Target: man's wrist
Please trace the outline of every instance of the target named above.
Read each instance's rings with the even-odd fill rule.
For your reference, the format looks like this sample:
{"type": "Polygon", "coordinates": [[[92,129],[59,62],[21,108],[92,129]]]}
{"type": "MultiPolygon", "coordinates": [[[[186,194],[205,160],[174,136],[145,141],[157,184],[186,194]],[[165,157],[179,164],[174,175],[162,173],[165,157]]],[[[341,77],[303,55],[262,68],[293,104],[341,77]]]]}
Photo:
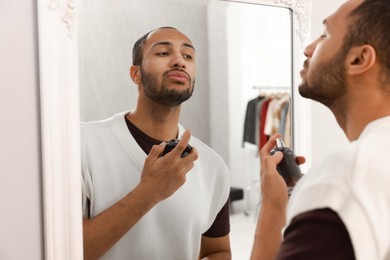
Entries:
{"type": "Polygon", "coordinates": [[[286,221],[286,208],[284,207],[271,202],[264,202],[266,203],[262,203],[260,210],[260,217],[265,218],[271,219],[275,226],[275,228],[277,228],[281,230],[285,225],[286,221]]]}
{"type": "Polygon", "coordinates": [[[157,195],[152,188],[142,182],[141,182],[127,195],[130,196],[138,201],[143,205],[148,208],[152,208],[162,200],[156,195],[157,195]]]}

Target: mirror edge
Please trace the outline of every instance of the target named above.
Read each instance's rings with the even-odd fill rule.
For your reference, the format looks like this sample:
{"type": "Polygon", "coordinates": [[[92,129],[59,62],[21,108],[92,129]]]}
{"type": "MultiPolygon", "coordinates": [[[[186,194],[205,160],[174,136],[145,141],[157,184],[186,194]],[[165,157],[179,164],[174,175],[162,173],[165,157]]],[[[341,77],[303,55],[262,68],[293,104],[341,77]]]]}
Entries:
{"type": "Polygon", "coordinates": [[[290,8],[293,12],[295,16],[295,24],[294,28],[298,28],[295,31],[299,37],[300,47],[304,50],[306,40],[309,36],[310,26],[311,6],[312,0],[219,0],[221,1],[230,2],[249,3],[266,5],[273,6],[285,7],[290,8]]]}
{"type": "Polygon", "coordinates": [[[39,70],[41,113],[41,123],[43,191],[44,247],[45,259],[55,260],[68,259],[83,259],[81,205],[81,189],[80,156],[74,156],[80,153],[79,112],[78,54],[77,33],[78,11],[75,6],[79,6],[78,0],[37,0],[38,24],[39,54],[39,70]]]}
{"type": "Polygon", "coordinates": [[[311,128],[312,130],[311,121],[311,101],[300,96],[298,86],[300,85],[301,79],[298,72],[303,68],[303,64],[306,58],[303,53],[307,40],[311,38],[310,29],[310,19],[311,13],[307,10],[311,10],[311,1],[307,0],[307,4],[306,8],[300,10],[305,10],[306,14],[298,13],[298,14],[294,12],[293,23],[292,22],[293,30],[293,41],[293,45],[296,45],[293,49],[292,68],[292,87],[293,111],[294,115],[293,119],[293,132],[294,148],[295,154],[304,156],[306,159],[306,163],[300,166],[303,173],[307,172],[311,165],[311,128]]]}
{"type": "MultiPolygon", "coordinates": [[[[81,206],[81,191],[80,156],[74,156],[80,153],[79,102],[78,61],[78,27],[81,5],[79,0],[37,0],[38,10],[39,66],[41,109],[42,155],[43,183],[44,227],[45,259],[53,259],[57,260],[66,259],[83,260],[81,206]]],[[[309,37],[309,29],[311,0],[236,0],[236,2],[246,2],[276,6],[287,7],[294,11],[294,28],[297,28],[294,38],[294,44],[300,46],[300,52],[296,46],[293,51],[294,58],[293,74],[296,75],[296,69],[302,67],[303,57],[302,52],[305,39],[309,37]],[[299,40],[300,44],[296,44],[299,40]]],[[[296,114],[294,125],[294,140],[303,140],[296,143],[296,150],[297,154],[307,155],[306,160],[310,154],[310,115],[309,102],[305,100],[295,102],[294,109],[296,114]]],[[[298,94],[297,89],[298,79],[294,76],[294,94],[298,94]]]]}

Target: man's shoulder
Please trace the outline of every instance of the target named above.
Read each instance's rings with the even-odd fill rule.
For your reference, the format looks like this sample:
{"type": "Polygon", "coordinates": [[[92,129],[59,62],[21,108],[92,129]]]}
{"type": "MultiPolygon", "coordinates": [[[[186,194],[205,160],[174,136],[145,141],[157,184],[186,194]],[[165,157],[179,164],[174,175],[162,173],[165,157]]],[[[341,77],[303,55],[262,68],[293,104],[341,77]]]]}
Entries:
{"type": "Polygon", "coordinates": [[[82,121],[80,124],[80,128],[82,132],[97,131],[100,129],[105,129],[117,124],[122,124],[126,123],[124,117],[127,112],[122,112],[114,114],[110,117],[102,119],[93,120],[89,121],[82,121]]]}
{"type": "Polygon", "coordinates": [[[220,160],[224,162],[223,158],[212,148],[208,145],[199,139],[193,136],[192,135],[190,142],[190,144],[194,146],[198,151],[199,155],[206,156],[211,160],[220,160]]]}
{"type": "Polygon", "coordinates": [[[107,124],[111,122],[121,120],[125,120],[124,117],[127,112],[128,111],[124,112],[117,113],[109,117],[108,117],[101,119],[96,119],[84,121],[81,121],[80,125],[83,127],[87,128],[90,127],[99,127],[103,125],[107,124]]]}

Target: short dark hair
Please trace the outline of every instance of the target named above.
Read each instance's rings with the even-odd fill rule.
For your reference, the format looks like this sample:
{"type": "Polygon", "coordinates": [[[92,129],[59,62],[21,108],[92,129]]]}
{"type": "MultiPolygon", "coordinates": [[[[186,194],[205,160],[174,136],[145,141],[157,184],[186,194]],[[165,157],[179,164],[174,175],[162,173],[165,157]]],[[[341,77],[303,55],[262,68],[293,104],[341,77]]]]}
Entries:
{"type": "Polygon", "coordinates": [[[378,60],[382,66],[383,79],[388,82],[390,81],[390,0],[364,0],[360,5],[351,12],[349,24],[344,40],[344,48],[349,49],[352,47],[367,44],[373,46],[376,51],[378,60]]]}
{"type": "Polygon", "coordinates": [[[143,48],[145,44],[146,40],[151,33],[157,30],[162,29],[172,29],[177,30],[176,28],[168,26],[163,26],[165,27],[160,27],[151,31],[150,31],[137,40],[134,44],[133,48],[132,57],[133,61],[132,64],[136,66],[142,65],[143,55],[143,48]]]}

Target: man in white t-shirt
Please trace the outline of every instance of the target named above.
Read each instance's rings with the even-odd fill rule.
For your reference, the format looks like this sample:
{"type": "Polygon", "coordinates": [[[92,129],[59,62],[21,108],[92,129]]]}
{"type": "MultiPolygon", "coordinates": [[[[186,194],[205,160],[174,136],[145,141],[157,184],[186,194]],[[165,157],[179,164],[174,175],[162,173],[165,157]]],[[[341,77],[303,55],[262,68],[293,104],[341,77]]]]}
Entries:
{"type": "MultiPolygon", "coordinates": [[[[350,141],[348,145],[332,152],[321,162],[313,167],[298,183],[288,201],[286,186],[276,170],[276,166],[283,157],[280,152],[270,156],[269,151],[275,146],[276,135],[261,149],[262,206],[260,211],[252,255],[252,259],[390,259],[390,65],[390,0],[348,0],[336,12],[324,20],[325,32],[304,50],[307,59],[301,72],[302,82],[298,90],[302,96],[322,103],[332,111],[338,123],[350,141]],[[285,226],[284,237],[282,240],[282,230],[285,226]]],[[[297,158],[302,164],[303,158],[297,158]]]]}
{"type": "Polygon", "coordinates": [[[112,260],[135,259],[189,260],[198,259],[231,259],[229,236],[230,229],[228,200],[230,189],[230,174],[223,159],[179,124],[181,103],[190,98],[194,89],[195,77],[195,49],[189,38],[174,28],[164,27],[148,32],[136,42],[133,49],[133,64],[130,69],[130,76],[137,85],[139,93],[136,106],[133,110],[119,113],[108,119],[95,122],[81,123],[82,149],[84,259],[108,259],[112,260]],[[166,142],[173,139],[181,139],[176,147],[163,156],[166,142]]]}

